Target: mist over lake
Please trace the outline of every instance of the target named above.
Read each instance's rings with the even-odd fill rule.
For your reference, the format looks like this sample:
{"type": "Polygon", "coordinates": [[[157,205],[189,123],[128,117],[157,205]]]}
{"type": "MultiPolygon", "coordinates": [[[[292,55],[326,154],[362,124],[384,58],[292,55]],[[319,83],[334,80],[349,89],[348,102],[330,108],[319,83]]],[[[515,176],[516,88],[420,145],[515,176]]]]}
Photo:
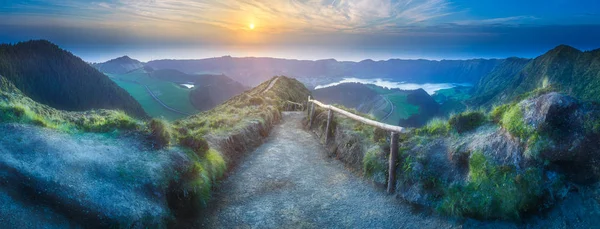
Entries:
{"type": "Polygon", "coordinates": [[[379,78],[371,79],[349,78],[345,78],[340,81],[328,84],[320,85],[316,86],[315,89],[330,87],[345,83],[354,83],[371,84],[390,89],[413,90],[421,88],[425,90],[428,94],[432,95],[439,90],[451,88],[458,86],[473,86],[468,83],[430,83],[420,84],[414,83],[398,82],[390,81],[383,79],[379,78]]]}

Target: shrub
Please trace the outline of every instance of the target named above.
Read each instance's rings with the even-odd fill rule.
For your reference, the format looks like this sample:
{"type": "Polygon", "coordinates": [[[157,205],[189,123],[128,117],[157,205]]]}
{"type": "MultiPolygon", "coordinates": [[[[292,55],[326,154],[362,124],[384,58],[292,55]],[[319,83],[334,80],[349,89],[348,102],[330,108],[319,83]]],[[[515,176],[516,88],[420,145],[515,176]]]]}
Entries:
{"type": "Polygon", "coordinates": [[[170,144],[171,136],[170,130],[168,125],[165,121],[158,119],[152,119],[149,123],[150,135],[150,139],[154,144],[153,143],[154,148],[159,149],[163,148],[169,145],[170,144]]]}
{"type": "Polygon", "coordinates": [[[372,140],[376,143],[385,143],[388,135],[389,135],[389,132],[383,129],[378,128],[374,128],[376,129],[373,132],[373,136],[372,140]]]}
{"type": "Polygon", "coordinates": [[[97,114],[88,115],[87,117],[83,117],[82,120],[78,123],[78,127],[84,131],[97,132],[109,132],[117,130],[131,130],[136,129],[139,125],[137,121],[121,111],[112,111],[108,114],[99,115],[97,114]]]}
{"type": "Polygon", "coordinates": [[[484,123],[486,118],[482,112],[478,111],[467,111],[453,116],[449,119],[448,124],[459,133],[463,133],[474,129],[478,127],[484,123]]]}
{"type": "Polygon", "coordinates": [[[438,207],[439,211],[456,216],[465,216],[483,219],[520,219],[521,213],[535,208],[540,200],[543,193],[543,173],[541,169],[535,168],[529,168],[522,172],[517,172],[513,166],[498,166],[487,160],[484,154],[480,152],[474,152],[469,161],[469,179],[466,184],[462,185],[458,184],[453,185],[444,191],[444,196],[438,207]]]}
{"type": "Polygon", "coordinates": [[[370,150],[364,155],[363,160],[363,170],[364,176],[368,177],[370,178],[379,173],[381,173],[386,174],[387,166],[385,163],[382,163],[379,148],[375,147],[370,150]]]}
{"type": "Polygon", "coordinates": [[[445,135],[449,133],[450,127],[447,121],[441,119],[435,118],[430,121],[429,121],[427,125],[421,128],[415,130],[416,135],[445,135]]]}
{"type": "Polygon", "coordinates": [[[24,110],[18,110],[16,107],[8,105],[0,104],[0,120],[1,122],[5,122],[16,121],[20,119],[25,112],[24,110]]]}
{"type": "Polygon", "coordinates": [[[209,149],[206,153],[205,158],[205,167],[208,170],[212,180],[214,182],[223,176],[227,167],[225,162],[220,153],[213,149],[209,149]]]}
{"type": "Polygon", "coordinates": [[[490,113],[490,117],[492,121],[496,123],[500,123],[504,114],[511,106],[510,104],[502,104],[504,105],[496,106],[494,107],[490,113]]]}
{"type": "Polygon", "coordinates": [[[180,139],[180,144],[191,149],[200,157],[203,157],[205,154],[209,149],[209,147],[207,141],[203,138],[201,134],[194,134],[196,135],[191,135],[185,136],[180,139]]]}
{"type": "Polygon", "coordinates": [[[265,102],[264,101],[262,98],[258,97],[252,97],[249,99],[249,103],[254,106],[261,105],[265,102]]]}

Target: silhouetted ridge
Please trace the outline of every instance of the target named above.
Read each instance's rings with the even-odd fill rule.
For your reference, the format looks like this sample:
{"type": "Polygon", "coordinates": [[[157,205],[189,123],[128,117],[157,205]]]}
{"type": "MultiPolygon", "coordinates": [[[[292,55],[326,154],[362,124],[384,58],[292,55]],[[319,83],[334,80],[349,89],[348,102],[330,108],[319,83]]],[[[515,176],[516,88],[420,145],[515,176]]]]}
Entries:
{"type": "Polygon", "coordinates": [[[26,95],[34,100],[61,110],[80,111],[94,109],[118,109],[138,117],[147,117],[140,104],[136,101],[124,90],[119,87],[107,77],[76,56],[45,40],[34,40],[36,41],[21,42],[14,45],[6,44],[0,45],[0,74],[9,80],[26,95]]]}

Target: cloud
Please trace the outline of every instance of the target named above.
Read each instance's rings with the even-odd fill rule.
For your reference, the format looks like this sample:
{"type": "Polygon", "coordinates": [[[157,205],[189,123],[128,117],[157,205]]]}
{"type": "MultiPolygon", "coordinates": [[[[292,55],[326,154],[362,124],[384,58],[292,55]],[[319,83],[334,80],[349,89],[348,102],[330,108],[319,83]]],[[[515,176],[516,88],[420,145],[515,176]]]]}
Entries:
{"type": "Polygon", "coordinates": [[[453,24],[460,25],[501,25],[522,24],[534,21],[539,19],[539,18],[532,16],[511,16],[513,17],[508,17],[494,18],[478,20],[469,20],[457,21],[453,22],[453,24]]]}
{"type": "Polygon", "coordinates": [[[294,31],[335,31],[358,32],[381,31],[392,27],[424,22],[451,14],[448,0],[289,0],[285,1],[277,0],[165,0],[158,1],[152,0],[122,0],[95,2],[89,3],[80,1],[62,2],[38,0],[37,5],[23,4],[16,7],[26,10],[41,6],[40,2],[47,4],[45,13],[61,16],[69,16],[71,20],[80,17],[93,18],[108,21],[129,24],[142,25],[161,24],[188,28],[192,25],[197,26],[207,25],[235,31],[246,30],[249,23],[253,23],[264,32],[278,33],[294,31]]]}

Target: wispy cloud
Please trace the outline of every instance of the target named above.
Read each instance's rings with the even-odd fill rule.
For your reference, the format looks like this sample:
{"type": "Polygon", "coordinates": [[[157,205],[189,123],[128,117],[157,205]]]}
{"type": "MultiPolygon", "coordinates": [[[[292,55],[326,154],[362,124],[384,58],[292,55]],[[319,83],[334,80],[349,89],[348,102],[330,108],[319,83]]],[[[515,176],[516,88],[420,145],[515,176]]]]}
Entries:
{"type": "Polygon", "coordinates": [[[372,31],[391,26],[406,25],[423,22],[451,14],[449,0],[293,0],[163,0],[159,1],[151,0],[121,0],[89,2],[81,1],[68,1],[36,0],[36,4],[21,4],[13,6],[24,10],[36,8],[34,12],[76,17],[77,16],[102,20],[136,25],[157,23],[174,26],[182,26],[187,28],[191,25],[208,25],[231,30],[245,30],[250,22],[256,24],[258,29],[272,33],[295,31],[344,31],[351,32],[372,31]]]}
{"type": "Polygon", "coordinates": [[[493,18],[488,19],[474,20],[469,20],[457,21],[453,22],[453,24],[460,25],[501,25],[522,24],[529,23],[534,21],[539,20],[539,18],[532,16],[513,16],[509,17],[493,18]]]}

